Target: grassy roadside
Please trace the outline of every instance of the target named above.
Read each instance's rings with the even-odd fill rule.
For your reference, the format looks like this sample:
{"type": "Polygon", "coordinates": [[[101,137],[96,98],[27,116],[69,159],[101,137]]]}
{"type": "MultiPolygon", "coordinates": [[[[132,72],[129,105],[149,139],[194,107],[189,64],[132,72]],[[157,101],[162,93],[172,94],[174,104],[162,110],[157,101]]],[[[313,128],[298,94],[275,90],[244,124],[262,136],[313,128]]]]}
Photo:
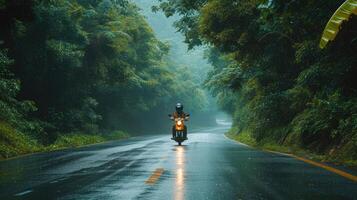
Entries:
{"type": "Polygon", "coordinates": [[[356,169],[357,167],[357,160],[353,160],[341,158],[337,158],[333,156],[320,154],[315,153],[302,148],[294,144],[290,145],[281,145],[271,140],[265,140],[258,142],[252,137],[250,131],[243,131],[238,134],[236,128],[232,127],[225,135],[229,138],[234,140],[248,145],[258,149],[264,150],[275,151],[283,153],[292,154],[301,157],[320,162],[331,163],[337,165],[341,165],[349,167],[356,169]]]}
{"type": "Polygon", "coordinates": [[[100,143],[113,140],[118,140],[128,138],[131,136],[129,134],[122,131],[116,131],[106,134],[93,134],[75,133],[65,134],[58,137],[56,141],[52,144],[47,146],[41,144],[35,140],[16,130],[6,123],[0,121],[0,160],[3,160],[23,155],[40,152],[48,152],[62,149],[79,147],[87,145],[100,143]]]}
{"type": "Polygon", "coordinates": [[[0,160],[20,155],[32,153],[41,151],[43,148],[43,146],[38,144],[37,141],[30,138],[26,135],[20,132],[13,128],[8,124],[4,122],[0,121],[0,160]]]}
{"type": "Polygon", "coordinates": [[[74,133],[70,134],[62,135],[55,141],[55,143],[48,146],[44,147],[45,151],[51,151],[68,148],[73,148],[94,144],[115,140],[125,139],[130,137],[129,134],[122,131],[115,131],[111,133],[110,134],[94,135],[79,133],[74,133]]]}

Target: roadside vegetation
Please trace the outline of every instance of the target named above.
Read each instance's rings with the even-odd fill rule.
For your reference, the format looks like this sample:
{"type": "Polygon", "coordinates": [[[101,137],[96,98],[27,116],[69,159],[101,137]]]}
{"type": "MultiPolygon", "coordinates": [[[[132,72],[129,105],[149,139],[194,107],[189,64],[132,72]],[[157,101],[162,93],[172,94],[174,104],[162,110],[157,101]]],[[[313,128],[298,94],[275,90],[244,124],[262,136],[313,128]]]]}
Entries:
{"type": "Polygon", "coordinates": [[[0,2],[0,127],[0,159],[33,152],[76,146],[129,137],[118,130],[137,134],[141,131],[152,132],[168,128],[167,113],[171,112],[174,104],[178,101],[182,101],[187,109],[198,113],[202,111],[207,103],[207,98],[201,87],[190,79],[191,73],[183,71],[177,76],[178,68],[169,58],[170,46],[156,38],[151,28],[134,4],[126,0],[31,0],[25,1],[5,0],[0,2]]]}
{"type": "Polygon", "coordinates": [[[264,140],[257,142],[257,140],[253,138],[251,132],[246,131],[238,132],[234,126],[230,131],[225,134],[229,139],[235,140],[239,142],[264,151],[271,151],[285,153],[290,154],[317,161],[347,166],[355,169],[357,165],[357,161],[353,159],[347,159],[341,156],[339,157],[333,157],[328,154],[322,154],[303,147],[298,144],[280,144],[275,141],[268,138],[264,140]]]}
{"type": "Polygon", "coordinates": [[[86,145],[100,143],[111,140],[116,140],[125,139],[130,137],[130,135],[124,132],[120,131],[116,131],[111,133],[105,134],[95,134],[91,135],[78,133],[73,133],[64,135],[60,135],[55,142],[49,146],[46,147],[46,150],[56,150],[69,147],[80,147],[86,145]]]}
{"type": "Polygon", "coordinates": [[[205,84],[218,99],[219,106],[233,116],[234,123],[231,132],[234,138],[258,146],[268,146],[281,149],[299,149],[324,157],[326,161],[331,161],[355,165],[357,158],[357,32],[357,15],[351,15],[349,20],[342,21],[341,30],[332,43],[327,44],[326,49],[320,49],[319,44],[321,36],[326,24],[334,13],[344,1],[305,0],[297,1],[265,0],[196,0],[188,1],[160,0],[159,4],[152,9],[156,11],[162,10],[167,17],[179,15],[180,19],[176,23],[177,29],[186,36],[186,41],[193,47],[199,45],[206,45],[211,47],[206,56],[214,67],[210,72],[205,84]]]}

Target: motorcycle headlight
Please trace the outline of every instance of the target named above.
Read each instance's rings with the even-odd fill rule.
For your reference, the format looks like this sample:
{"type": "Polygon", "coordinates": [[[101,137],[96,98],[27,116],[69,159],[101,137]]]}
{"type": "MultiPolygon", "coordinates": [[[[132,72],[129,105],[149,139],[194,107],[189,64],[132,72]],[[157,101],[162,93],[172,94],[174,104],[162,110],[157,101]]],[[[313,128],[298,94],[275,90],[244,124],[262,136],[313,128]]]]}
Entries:
{"type": "Polygon", "coordinates": [[[180,119],[178,122],[177,120],[177,125],[180,125],[178,126],[182,125],[182,121],[180,119]]]}

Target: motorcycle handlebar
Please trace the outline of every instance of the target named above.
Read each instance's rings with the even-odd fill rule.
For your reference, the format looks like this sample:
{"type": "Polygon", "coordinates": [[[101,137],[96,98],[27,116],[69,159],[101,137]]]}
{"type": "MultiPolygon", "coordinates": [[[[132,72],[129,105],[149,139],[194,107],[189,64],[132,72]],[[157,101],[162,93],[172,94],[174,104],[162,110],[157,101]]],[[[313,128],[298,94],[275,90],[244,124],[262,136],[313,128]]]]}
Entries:
{"type": "MultiPolygon", "coordinates": [[[[184,118],[185,122],[186,121],[190,118],[190,114],[186,114],[186,116],[184,118]]],[[[176,119],[170,114],[168,114],[168,117],[172,120],[176,119]]]]}

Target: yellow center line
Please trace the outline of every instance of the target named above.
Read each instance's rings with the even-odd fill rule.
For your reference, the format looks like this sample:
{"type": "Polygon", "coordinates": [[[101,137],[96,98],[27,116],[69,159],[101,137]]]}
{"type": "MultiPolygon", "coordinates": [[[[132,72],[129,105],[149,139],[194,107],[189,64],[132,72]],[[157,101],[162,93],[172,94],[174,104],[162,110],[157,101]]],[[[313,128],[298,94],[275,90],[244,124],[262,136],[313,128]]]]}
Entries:
{"type": "Polygon", "coordinates": [[[346,172],[321,163],[314,161],[301,157],[291,154],[287,154],[274,151],[271,151],[267,150],[267,151],[272,153],[284,155],[292,157],[296,159],[310,164],[324,169],[339,175],[347,179],[351,180],[355,182],[357,182],[357,176],[351,174],[346,172]]]}
{"type": "Polygon", "coordinates": [[[335,168],[329,166],[321,163],[316,162],[311,160],[296,156],[293,155],[293,157],[297,159],[305,162],[310,164],[324,169],[339,175],[353,181],[357,182],[357,176],[351,174],[335,168]]]}
{"type": "MultiPolygon", "coordinates": [[[[263,151],[269,152],[271,153],[283,155],[292,157],[299,160],[310,164],[324,169],[339,175],[343,177],[352,181],[357,182],[357,176],[354,175],[343,171],[321,163],[317,162],[291,154],[283,153],[280,152],[263,149],[263,151]]],[[[226,138],[240,144],[244,144],[239,142],[238,142],[235,140],[229,138],[225,135],[224,135],[226,138]]],[[[249,145],[248,147],[250,147],[249,145]]]]}
{"type": "Polygon", "coordinates": [[[159,178],[160,178],[164,171],[164,169],[162,168],[157,168],[152,174],[145,182],[146,184],[151,185],[155,184],[159,178]]]}

